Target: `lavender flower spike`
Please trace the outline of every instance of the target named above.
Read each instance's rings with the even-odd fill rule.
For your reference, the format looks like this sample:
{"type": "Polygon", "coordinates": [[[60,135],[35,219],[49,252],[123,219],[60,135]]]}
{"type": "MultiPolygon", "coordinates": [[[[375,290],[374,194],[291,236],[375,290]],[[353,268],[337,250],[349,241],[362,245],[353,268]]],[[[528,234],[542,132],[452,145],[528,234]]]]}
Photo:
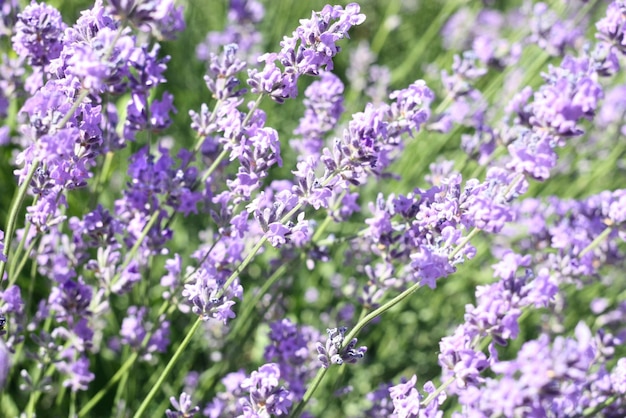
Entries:
{"type": "Polygon", "coordinates": [[[194,313],[202,316],[203,320],[207,320],[212,317],[221,320],[225,325],[229,319],[236,317],[231,307],[236,303],[232,299],[236,298],[241,299],[243,295],[243,289],[236,279],[228,289],[223,289],[224,282],[221,278],[217,278],[204,268],[197,270],[194,276],[194,282],[185,285],[182,294],[188,301],[194,313]]]}
{"type": "Polygon", "coordinates": [[[63,46],[63,33],[66,27],[62,20],[60,12],[53,7],[44,3],[40,4],[33,2],[22,11],[18,16],[18,20],[15,26],[15,34],[12,39],[14,49],[20,57],[26,58],[31,66],[45,66],[49,64],[51,60],[59,56],[63,46]]]}
{"type": "Polygon", "coordinates": [[[192,403],[191,396],[184,392],[182,392],[178,401],[174,396],[170,397],[170,401],[172,405],[176,410],[174,411],[166,410],[166,418],[189,418],[194,417],[196,413],[200,411],[200,407],[196,406],[192,408],[192,403]]]}
{"type": "Polygon", "coordinates": [[[341,365],[345,362],[350,363],[355,363],[364,357],[367,347],[362,346],[357,349],[355,349],[358,340],[354,337],[347,346],[342,349],[343,344],[347,327],[340,327],[338,328],[327,329],[328,339],[325,346],[318,342],[316,346],[318,354],[318,359],[321,361],[324,368],[328,368],[331,363],[341,365]]]}
{"type": "Polygon", "coordinates": [[[274,363],[270,363],[262,365],[257,371],[253,371],[250,376],[241,382],[240,387],[249,392],[249,399],[244,398],[239,402],[243,408],[243,413],[242,417],[251,417],[268,418],[272,415],[288,415],[288,409],[292,403],[289,390],[288,390],[278,384],[281,377],[278,365],[274,363]]]}
{"type": "Polygon", "coordinates": [[[252,88],[252,93],[267,93],[276,102],[281,103],[288,98],[295,98],[297,94],[297,80],[302,75],[317,75],[324,70],[331,71],[334,66],[332,59],[340,51],[340,47],[336,45],[337,41],[348,37],[348,31],[352,26],[362,24],[366,16],[360,13],[360,6],[354,2],[344,8],[340,6],[325,6],[321,12],[314,12],[310,19],[300,20],[301,24],[293,33],[291,37],[285,37],[281,43],[281,51],[277,53],[268,53],[259,57],[259,62],[265,62],[264,68],[260,71],[253,69],[248,71],[249,78],[248,83],[252,88]],[[285,70],[282,70],[276,65],[277,61],[281,63],[285,70]]]}

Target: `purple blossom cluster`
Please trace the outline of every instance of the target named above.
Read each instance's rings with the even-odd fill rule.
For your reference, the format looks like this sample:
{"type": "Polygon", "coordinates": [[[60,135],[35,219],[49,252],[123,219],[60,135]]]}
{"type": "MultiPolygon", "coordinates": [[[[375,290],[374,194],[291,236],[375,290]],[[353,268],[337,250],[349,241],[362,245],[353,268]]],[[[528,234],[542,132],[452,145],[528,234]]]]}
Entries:
{"type": "Polygon", "coordinates": [[[1,210],[5,223],[0,231],[0,387],[7,389],[7,413],[89,416],[114,387],[114,414],[224,417],[319,416],[346,415],[405,418],[514,416],[626,416],[626,367],[623,284],[626,190],[606,190],[582,197],[536,196],[573,167],[595,185],[590,166],[605,158],[610,169],[620,170],[624,149],[607,132],[624,135],[624,92],[620,74],[625,53],[626,1],[613,0],[599,19],[598,5],[557,7],[532,1],[511,10],[458,6],[439,34],[449,59],[422,67],[426,77],[398,87],[411,59],[396,68],[377,61],[388,53],[380,47],[404,18],[392,10],[372,40],[354,47],[347,70],[336,57],[365,17],[357,3],[320,8],[280,41],[278,52],[267,52],[260,29],[269,18],[263,5],[253,0],[229,1],[223,31],[211,31],[194,49],[204,69],[207,101],[175,117],[184,99],[168,85],[171,73],[170,43],[186,28],[184,8],[169,0],[97,0],[70,25],[52,5],[0,0],[0,141],[16,194],[1,210]],[[426,339],[418,325],[440,312],[431,302],[455,287],[471,289],[440,311],[457,309],[462,323],[441,322],[437,349],[412,349],[426,339]],[[431,370],[408,363],[409,351],[434,351],[431,370]],[[193,138],[166,136],[172,126],[183,116],[193,138]],[[387,315],[395,315],[404,330],[398,335],[383,332],[387,315]],[[298,109],[292,124],[277,122],[283,109],[298,109]],[[387,350],[402,358],[377,365],[387,350]],[[429,166],[429,172],[417,181],[410,176],[429,166]]]}

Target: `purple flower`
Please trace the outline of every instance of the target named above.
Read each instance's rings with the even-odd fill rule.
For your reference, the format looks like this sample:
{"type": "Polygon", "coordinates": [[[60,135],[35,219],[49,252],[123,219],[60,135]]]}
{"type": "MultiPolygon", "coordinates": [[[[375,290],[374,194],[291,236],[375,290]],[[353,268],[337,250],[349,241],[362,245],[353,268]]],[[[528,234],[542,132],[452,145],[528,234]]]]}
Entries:
{"type": "Polygon", "coordinates": [[[174,40],[177,32],[182,32],[185,28],[185,23],[183,17],[183,10],[182,6],[176,7],[173,0],[108,0],[115,13],[124,20],[131,22],[143,31],[150,32],[159,39],[174,40]]]}
{"type": "Polygon", "coordinates": [[[84,215],[82,221],[75,217],[70,218],[68,222],[73,234],[73,244],[74,242],[73,254],[77,262],[83,262],[90,259],[89,250],[94,248],[109,247],[116,249],[120,247],[116,235],[122,232],[123,228],[119,221],[112,216],[109,211],[98,205],[95,210],[84,215]]]}
{"type": "Polygon", "coordinates": [[[245,135],[240,136],[240,143],[231,151],[231,159],[238,158],[241,164],[236,179],[227,181],[227,185],[235,197],[233,203],[238,203],[249,200],[252,192],[258,189],[261,185],[261,180],[267,176],[270,167],[276,164],[282,167],[282,160],[280,150],[280,144],[277,132],[272,128],[252,126],[247,130],[245,135]]]}
{"type": "Polygon", "coordinates": [[[487,73],[487,69],[478,67],[476,67],[477,56],[472,50],[464,53],[462,57],[455,55],[452,67],[452,74],[450,74],[446,71],[442,71],[442,81],[447,92],[454,97],[466,95],[468,93],[473,89],[471,82],[481,77],[487,73]]]}
{"type": "Polygon", "coordinates": [[[394,406],[393,412],[397,415],[398,418],[415,418],[419,417],[421,396],[415,387],[418,378],[414,374],[411,379],[403,382],[395,386],[389,387],[389,393],[394,406]]]}
{"type": "Polygon", "coordinates": [[[243,416],[248,417],[278,415],[287,415],[292,402],[289,398],[290,392],[282,386],[279,386],[279,381],[281,377],[278,365],[274,363],[268,363],[260,367],[257,371],[253,371],[248,378],[244,379],[240,385],[241,389],[249,393],[249,398],[240,399],[240,404],[243,410],[243,416]]]}
{"type": "Polygon", "coordinates": [[[291,233],[291,230],[280,222],[273,222],[268,225],[268,230],[266,234],[267,237],[272,246],[278,248],[285,244],[287,240],[286,235],[291,233]]]}
{"type": "Polygon", "coordinates": [[[14,26],[17,21],[17,15],[20,9],[19,0],[5,0],[0,5],[0,38],[5,36],[9,36],[12,32],[14,26]]]}
{"type": "Polygon", "coordinates": [[[547,129],[551,134],[561,137],[577,136],[584,132],[577,124],[582,119],[593,119],[599,101],[603,96],[602,88],[596,79],[594,70],[589,59],[584,58],[576,59],[567,55],[559,68],[551,67],[546,77],[546,83],[535,93],[532,105],[532,115],[529,121],[535,127],[547,129]]]}
{"type": "Polygon", "coordinates": [[[512,158],[506,167],[508,168],[527,175],[531,178],[542,181],[548,179],[551,171],[556,165],[557,159],[557,155],[554,149],[552,136],[537,133],[532,130],[521,128],[516,131],[518,137],[512,144],[508,146],[508,150],[512,158]]]}
{"type": "MultiPolygon", "coordinates": [[[[4,254],[4,233],[1,229],[0,232],[0,261],[2,262],[6,262],[7,260],[6,256],[4,254]]],[[[1,281],[4,278],[0,278],[1,281]]]]}
{"type": "Polygon", "coordinates": [[[329,71],[333,69],[333,63],[332,58],[341,50],[335,42],[348,37],[347,33],[352,26],[361,24],[365,20],[365,16],[361,14],[359,4],[351,3],[344,8],[340,6],[326,6],[319,12],[313,12],[311,18],[301,20],[301,26],[294,31],[291,37],[285,37],[281,43],[281,50],[279,54],[272,53],[261,56],[258,61],[266,63],[264,69],[260,71],[253,69],[248,71],[249,78],[248,82],[254,93],[267,93],[274,100],[281,103],[286,99],[297,97],[297,79],[302,75],[318,75],[320,71],[325,70],[329,71]],[[284,66],[284,71],[277,67],[276,60],[284,66]]]}
{"type": "Polygon", "coordinates": [[[51,310],[55,312],[57,321],[66,322],[71,325],[82,317],[91,315],[89,308],[92,298],[93,291],[91,287],[85,284],[81,278],[77,281],[67,280],[52,288],[48,300],[51,310]]]}
{"type": "Polygon", "coordinates": [[[175,409],[175,412],[168,409],[166,411],[166,418],[190,418],[200,411],[200,407],[198,406],[192,407],[192,401],[191,396],[184,392],[182,392],[178,401],[174,396],[170,397],[170,401],[172,405],[175,409]]]}
{"type": "MultiPolygon", "coordinates": [[[[394,92],[389,96],[394,100],[391,105],[383,105],[376,107],[370,104],[366,106],[365,111],[354,114],[341,138],[335,140],[332,149],[324,148],[321,159],[327,170],[325,177],[332,178],[339,174],[341,181],[329,184],[337,190],[347,189],[348,184],[358,185],[364,182],[368,171],[380,176],[401,150],[401,135],[405,133],[413,134],[418,131],[429,115],[428,107],[433,97],[433,93],[427,88],[423,81],[417,81],[406,89],[394,92]]],[[[331,183],[327,180],[322,179],[322,182],[331,183]]]]}
{"type": "Polygon", "coordinates": [[[346,327],[327,329],[328,338],[325,345],[319,342],[315,345],[318,353],[318,358],[322,364],[322,368],[327,368],[332,364],[342,365],[344,362],[351,363],[355,363],[364,357],[367,347],[363,346],[356,348],[357,340],[355,337],[343,348],[346,327]]]}
{"type": "Polygon", "coordinates": [[[21,314],[23,312],[25,304],[21,296],[21,292],[20,287],[14,284],[9,287],[5,290],[0,292],[0,299],[4,302],[0,310],[2,314],[11,313],[21,314]]]}
{"type": "Polygon", "coordinates": [[[290,144],[298,154],[298,160],[311,156],[319,156],[323,145],[324,136],[335,128],[344,109],[343,104],[343,98],[344,86],[340,79],[332,73],[326,71],[321,74],[320,80],[314,81],[305,91],[305,98],[303,102],[306,108],[304,115],[300,120],[299,125],[294,131],[295,135],[300,135],[302,139],[291,140],[290,144]]]}
{"type": "Polygon", "coordinates": [[[182,294],[191,306],[194,313],[201,316],[205,321],[210,318],[214,318],[219,320],[226,324],[229,319],[235,318],[235,314],[231,308],[236,304],[232,299],[236,298],[241,299],[243,295],[243,289],[236,279],[227,289],[223,289],[224,281],[204,268],[198,268],[191,278],[192,282],[185,285],[182,294]]]}
{"type": "Polygon", "coordinates": [[[23,57],[27,57],[29,64],[33,66],[46,66],[53,59],[58,57],[63,46],[63,33],[66,26],[63,22],[60,12],[53,7],[44,3],[38,4],[33,0],[18,16],[18,20],[15,26],[15,35],[12,37],[13,47],[18,54],[23,57]]]}
{"type": "Polygon", "coordinates": [[[612,2],[608,7],[606,12],[606,16],[598,21],[596,25],[598,32],[596,36],[600,39],[610,44],[612,48],[617,48],[623,55],[626,51],[626,38],[625,34],[626,28],[626,19],[624,16],[624,5],[622,1],[617,0],[612,2]]]}
{"type": "Polygon", "coordinates": [[[159,220],[149,232],[147,237],[141,245],[147,253],[160,253],[173,232],[161,224],[166,222],[167,214],[163,206],[167,206],[186,214],[196,211],[196,205],[201,197],[199,193],[192,190],[197,174],[197,170],[189,166],[191,162],[191,156],[189,152],[181,150],[178,155],[180,165],[170,156],[168,150],[162,147],[159,150],[161,155],[157,157],[149,153],[148,148],[143,148],[131,156],[130,164],[128,169],[131,179],[122,199],[116,200],[116,211],[121,223],[128,224],[126,242],[130,248],[140,236],[149,218],[155,211],[159,212],[159,220]]]}
{"type": "Polygon", "coordinates": [[[235,44],[227,44],[220,55],[210,54],[209,63],[208,74],[204,76],[205,83],[215,99],[222,100],[232,97],[239,97],[245,93],[245,89],[237,89],[240,83],[237,77],[238,73],[246,67],[246,63],[237,58],[236,54],[239,47],[235,44]]]}
{"type": "Polygon", "coordinates": [[[120,343],[130,347],[134,350],[141,350],[146,336],[149,330],[152,334],[150,338],[142,352],[142,358],[147,361],[151,360],[153,353],[157,352],[162,353],[166,351],[169,344],[169,329],[170,323],[162,317],[159,319],[158,328],[146,321],[147,309],[144,307],[139,308],[135,306],[130,306],[127,311],[127,315],[122,322],[120,333],[121,338],[120,343]]]}
{"type": "Polygon", "coordinates": [[[584,34],[583,26],[580,22],[576,22],[574,18],[566,20],[560,20],[554,11],[550,10],[546,3],[538,3],[534,5],[530,14],[530,26],[533,33],[528,40],[529,43],[536,44],[552,55],[563,55],[566,48],[575,48],[579,40],[584,34]]]}
{"type": "Polygon", "coordinates": [[[466,183],[465,200],[461,206],[464,213],[464,222],[475,227],[494,233],[500,231],[507,222],[511,222],[514,218],[515,212],[508,202],[527,191],[528,183],[520,176],[503,169],[493,167],[488,170],[486,178],[482,184],[475,180],[471,180],[466,183]]]}
{"type": "Polygon", "coordinates": [[[173,257],[165,261],[165,265],[164,267],[167,272],[167,274],[162,277],[160,281],[160,285],[166,288],[163,294],[164,299],[170,299],[172,296],[174,290],[178,288],[182,281],[182,257],[178,254],[174,254],[173,257]]]}
{"type": "Polygon", "coordinates": [[[133,39],[127,34],[120,36],[116,28],[103,27],[89,39],[85,40],[78,37],[71,42],[66,43],[59,59],[52,63],[50,70],[60,76],[62,75],[67,78],[76,77],[81,87],[85,88],[94,93],[101,93],[106,91],[119,93],[125,89],[125,77],[129,75],[128,70],[129,61],[136,48],[133,39]]]}
{"type": "Polygon", "coordinates": [[[0,388],[3,388],[7,380],[11,370],[11,354],[3,339],[0,339],[0,388]]]}
{"type": "Polygon", "coordinates": [[[626,395],[626,358],[620,358],[617,363],[611,375],[611,383],[615,392],[619,394],[626,395]]]}
{"type": "Polygon", "coordinates": [[[68,376],[68,378],[62,382],[64,387],[70,387],[73,392],[76,392],[80,390],[84,391],[88,389],[88,384],[95,379],[95,374],[89,371],[89,367],[90,363],[88,358],[81,355],[81,356],[76,357],[73,349],[67,349],[61,355],[62,361],[55,364],[59,372],[68,376]]]}
{"type": "Polygon", "coordinates": [[[280,369],[281,378],[285,381],[293,402],[300,400],[306,391],[308,381],[312,378],[317,369],[314,365],[313,358],[313,345],[319,338],[319,333],[311,327],[298,327],[287,319],[271,323],[269,336],[271,343],[265,348],[264,359],[268,362],[275,362],[280,369]]]}
{"type": "Polygon", "coordinates": [[[258,50],[262,41],[262,35],[258,30],[258,25],[262,20],[265,14],[264,6],[256,0],[235,0],[229,2],[229,6],[227,18],[227,22],[221,32],[209,32],[206,37],[205,41],[200,44],[196,47],[196,55],[201,60],[208,60],[212,53],[217,53],[220,48],[232,44],[238,45],[239,54],[244,57],[248,64],[252,64],[256,62],[259,54],[258,50]]]}
{"type": "Polygon", "coordinates": [[[591,381],[598,377],[590,370],[596,360],[597,348],[589,329],[582,323],[576,327],[576,339],[557,337],[551,346],[547,335],[543,335],[537,340],[527,342],[521,347],[516,359],[509,361],[496,361],[491,368],[501,379],[486,379],[485,386],[480,387],[480,397],[471,391],[460,396],[460,402],[466,406],[468,414],[480,412],[486,416],[499,415],[513,416],[525,411],[534,411],[534,416],[569,416],[579,414],[585,406],[580,404],[584,401],[583,394],[591,381]]]}
{"type": "Polygon", "coordinates": [[[237,400],[245,396],[244,391],[241,386],[242,382],[247,378],[246,373],[242,370],[228,374],[221,379],[221,383],[225,386],[225,391],[219,392],[215,398],[208,404],[203,411],[204,415],[211,418],[232,417],[240,416],[243,411],[239,404],[238,406],[237,400]]]}
{"type": "Polygon", "coordinates": [[[386,417],[391,417],[394,410],[394,406],[389,397],[389,390],[392,386],[389,384],[381,384],[375,391],[371,392],[366,395],[367,400],[373,404],[372,407],[365,411],[365,417],[371,418],[386,417]]]}

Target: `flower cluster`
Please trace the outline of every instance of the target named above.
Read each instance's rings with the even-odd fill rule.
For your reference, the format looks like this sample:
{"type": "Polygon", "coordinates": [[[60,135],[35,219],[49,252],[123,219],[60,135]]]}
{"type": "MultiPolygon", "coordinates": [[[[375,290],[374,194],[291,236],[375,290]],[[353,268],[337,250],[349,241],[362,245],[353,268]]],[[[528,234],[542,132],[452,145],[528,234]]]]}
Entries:
{"type": "Polygon", "coordinates": [[[293,2],[288,9],[254,0],[181,6],[170,0],[96,0],[87,11],[63,5],[78,17],[73,23],[47,2],[0,0],[0,155],[5,159],[0,182],[8,197],[0,203],[0,379],[3,413],[13,416],[63,416],[272,417],[350,416],[412,418],[519,416],[626,416],[625,292],[626,191],[619,180],[624,176],[626,89],[620,74],[626,58],[626,0],[554,4],[526,0],[520,7],[504,4],[426,6],[417,2],[390,2],[382,17],[371,4],[328,5],[310,12],[307,2],[293,2]]]}

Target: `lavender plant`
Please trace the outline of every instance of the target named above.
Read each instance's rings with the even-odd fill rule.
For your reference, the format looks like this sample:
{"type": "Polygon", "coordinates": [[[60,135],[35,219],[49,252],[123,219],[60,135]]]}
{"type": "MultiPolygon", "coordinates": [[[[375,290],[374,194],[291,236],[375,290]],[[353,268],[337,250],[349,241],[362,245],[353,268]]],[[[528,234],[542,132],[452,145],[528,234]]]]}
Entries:
{"type": "Polygon", "coordinates": [[[98,0],[71,22],[72,10],[34,1],[0,0],[0,142],[6,163],[0,174],[6,198],[0,206],[0,416],[326,417],[568,417],[626,417],[625,284],[623,280],[626,194],[624,190],[624,75],[626,4],[625,0],[557,2],[441,2],[437,7],[398,0],[328,5],[299,2],[286,12],[281,3],[238,0],[201,4],[143,0],[98,0]]]}

